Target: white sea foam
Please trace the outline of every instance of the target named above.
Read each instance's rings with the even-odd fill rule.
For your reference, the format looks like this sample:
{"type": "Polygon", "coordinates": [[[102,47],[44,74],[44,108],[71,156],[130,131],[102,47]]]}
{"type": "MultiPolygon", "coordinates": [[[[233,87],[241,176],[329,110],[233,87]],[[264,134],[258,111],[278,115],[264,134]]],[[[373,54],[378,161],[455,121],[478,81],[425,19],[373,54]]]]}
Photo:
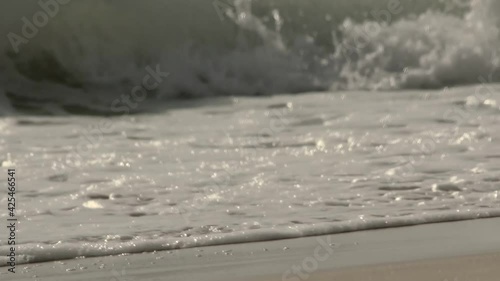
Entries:
{"type": "MultiPolygon", "coordinates": [[[[20,185],[17,195],[19,224],[18,241],[20,259],[26,262],[160,250],[230,243],[240,243],[425,223],[499,216],[499,136],[498,125],[500,93],[498,85],[491,85],[489,97],[475,96],[476,87],[464,87],[445,91],[339,92],[254,98],[206,99],[197,102],[171,105],[176,110],[124,117],[68,116],[44,117],[24,115],[13,117],[1,126],[0,155],[11,154],[2,162],[17,167],[20,185]]],[[[6,240],[0,240],[0,257],[7,251],[6,240]]],[[[0,194],[0,204],[6,203],[6,194],[0,194]]]]}

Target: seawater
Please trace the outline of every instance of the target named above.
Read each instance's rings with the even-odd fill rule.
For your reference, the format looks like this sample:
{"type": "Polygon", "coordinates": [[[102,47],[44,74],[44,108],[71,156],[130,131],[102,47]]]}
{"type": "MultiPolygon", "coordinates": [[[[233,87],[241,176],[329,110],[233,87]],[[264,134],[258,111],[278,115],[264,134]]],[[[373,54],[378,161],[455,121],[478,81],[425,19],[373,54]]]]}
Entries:
{"type": "MultiPolygon", "coordinates": [[[[59,7],[59,12],[17,51],[7,39],[0,44],[0,166],[17,168],[19,225],[18,244],[21,262],[30,262],[278,239],[435,222],[500,216],[498,197],[500,178],[499,125],[499,48],[498,21],[499,1],[472,1],[454,5],[432,1],[228,1],[217,11],[211,1],[141,1],[72,1],[59,7]],[[144,79],[155,68],[170,75],[150,88],[144,79]],[[145,99],[126,101],[138,87],[149,88],[145,99]]],[[[42,8],[33,0],[14,3],[0,2],[1,33],[22,35],[23,17],[29,20],[42,8]]],[[[7,252],[6,240],[0,240],[0,256],[7,252]]],[[[6,204],[7,196],[2,194],[0,204],[6,204]]]]}
{"type": "MultiPolygon", "coordinates": [[[[25,263],[82,256],[93,256],[296,237],[395,226],[496,216],[500,215],[499,201],[500,159],[498,126],[500,118],[500,86],[487,85],[492,91],[486,100],[480,99],[478,87],[460,87],[444,91],[332,92],[253,98],[220,98],[175,105],[175,109],[147,114],[117,117],[66,116],[52,117],[12,116],[1,120],[2,135],[0,150],[4,157],[2,167],[16,167],[19,180],[18,186],[19,248],[25,263]],[[108,124],[105,131],[94,130],[104,119],[108,124]]],[[[3,240],[0,247],[2,255],[8,248],[3,240]]],[[[2,195],[0,202],[6,203],[6,195],[2,195]]]]}

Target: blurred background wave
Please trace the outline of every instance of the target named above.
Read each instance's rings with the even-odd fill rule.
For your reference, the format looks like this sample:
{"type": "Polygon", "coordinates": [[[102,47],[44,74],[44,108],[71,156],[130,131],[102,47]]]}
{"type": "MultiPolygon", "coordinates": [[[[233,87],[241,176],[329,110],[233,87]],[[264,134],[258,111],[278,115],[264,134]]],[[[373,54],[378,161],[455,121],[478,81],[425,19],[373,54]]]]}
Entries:
{"type": "Polygon", "coordinates": [[[154,0],[140,1],[128,0],[89,1],[73,0],[53,7],[46,25],[35,26],[36,14],[44,11],[38,1],[9,1],[0,2],[0,31],[4,38],[0,44],[0,111],[56,112],[60,110],[71,113],[84,112],[109,112],[112,101],[121,95],[129,93],[134,86],[139,85],[146,74],[145,67],[157,67],[172,75],[147,95],[150,101],[217,96],[258,95],[334,90],[381,90],[439,88],[457,85],[499,81],[499,36],[498,21],[500,2],[488,0],[413,1],[409,0],[349,0],[275,1],[225,0],[210,1],[194,0],[154,0]],[[31,22],[36,29],[32,38],[25,37],[26,22],[31,22]]]}

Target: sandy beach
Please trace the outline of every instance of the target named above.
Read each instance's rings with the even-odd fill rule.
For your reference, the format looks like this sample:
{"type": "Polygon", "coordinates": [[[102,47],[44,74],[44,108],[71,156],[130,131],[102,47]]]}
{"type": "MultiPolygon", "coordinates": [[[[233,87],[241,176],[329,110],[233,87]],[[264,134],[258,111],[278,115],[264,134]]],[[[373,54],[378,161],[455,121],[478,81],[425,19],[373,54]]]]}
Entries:
{"type": "MultiPolygon", "coordinates": [[[[432,260],[375,266],[371,266],[326,272],[318,274],[310,279],[319,281],[334,280],[352,281],[357,280],[387,281],[406,280],[404,281],[437,280],[480,280],[485,281],[492,280],[497,280],[500,273],[498,266],[500,262],[500,255],[496,254],[484,255],[432,260]]],[[[281,280],[272,278],[268,280],[281,280]]]]}
{"type": "MultiPolygon", "coordinates": [[[[390,280],[478,280],[482,281],[495,280],[500,272],[498,265],[500,261],[500,219],[482,219],[476,220],[356,232],[333,235],[254,243],[239,244],[120,256],[82,259],[24,265],[20,265],[18,273],[8,276],[8,280],[211,280],[246,280],[250,281],[285,280],[371,280],[375,281],[390,280]]],[[[6,270],[2,270],[4,280],[6,270]]]]}

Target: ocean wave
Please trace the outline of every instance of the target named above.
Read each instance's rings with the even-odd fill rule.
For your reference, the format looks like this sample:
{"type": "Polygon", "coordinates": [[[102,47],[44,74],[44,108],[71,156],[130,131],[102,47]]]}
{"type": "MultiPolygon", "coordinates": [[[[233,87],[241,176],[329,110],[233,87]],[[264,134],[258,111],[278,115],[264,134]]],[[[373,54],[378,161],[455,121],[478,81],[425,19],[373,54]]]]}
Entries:
{"type": "Polygon", "coordinates": [[[145,91],[149,101],[213,96],[262,95],[332,90],[381,90],[435,88],[465,84],[499,82],[500,49],[498,15],[500,4],[496,1],[412,1],[402,0],[380,1],[270,1],[228,0],[202,1],[102,1],[95,3],[72,0],[51,0],[0,4],[1,31],[7,38],[0,45],[0,87],[10,103],[7,107],[38,113],[63,111],[72,113],[81,112],[113,113],[112,104],[124,103],[122,96],[131,96],[135,88],[142,85],[149,68],[160,67],[170,77],[145,91]]]}

